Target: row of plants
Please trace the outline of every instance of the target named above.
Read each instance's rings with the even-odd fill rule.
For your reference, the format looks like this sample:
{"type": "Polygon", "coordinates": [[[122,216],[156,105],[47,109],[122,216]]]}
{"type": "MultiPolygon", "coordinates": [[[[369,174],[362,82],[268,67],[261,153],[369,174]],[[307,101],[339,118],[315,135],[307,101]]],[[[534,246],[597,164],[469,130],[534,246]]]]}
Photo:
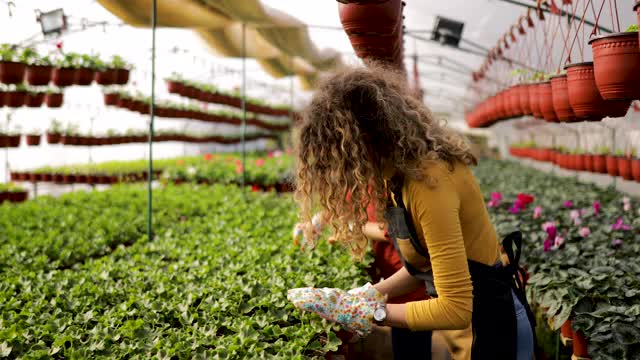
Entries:
{"type": "Polygon", "coordinates": [[[354,264],[345,249],[322,242],[313,252],[302,252],[291,244],[290,231],[296,219],[296,208],[291,198],[267,194],[243,194],[238,187],[217,186],[170,186],[154,192],[154,240],[146,238],[147,191],[141,186],[122,186],[101,192],[67,194],[58,199],[43,196],[19,206],[0,208],[0,273],[3,279],[0,289],[0,348],[4,357],[29,359],[104,358],[321,359],[338,350],[341,342],[334,332],[336,328],[315,316],[297,312],[286,298],[287,289],[308,286],[351,288],[367,281],[364,264],[354,264]]]}
{"type": "Polygon", "coordinates": [[[0,44],[0,82],[7,84],[21,84],[25,82],[33,86],[45,86],[52,82],[55,86],[64,87],[74,85],[87,86],[94,82],[103,85],[124,85],[128,83],[130,71],[132,66],[121,57],[116,55],[109,60],[104,60],[98,55],[82,54],[71,52],[62,52],[60,49],[51,56],[39,54],[35,49],[29,47],[23,48],[13,44],[0,44]]]}
{"type": "Polygon", "coordinates": [[[64,98],[62,91],[57,88],[50,88],[44,89],[37,87],[31,87],[24,84],[17,84],[19,85],[0,86],[0,107],[19,108],[24,106],[32,108],[36,108],[45,105],[50,108],[58,108],[62,106],[64,98]]]}
{"type": "Polygon", "coordinates": [[[23,188],[12,183],[6,184],[0,182],[0,204],[6,201],[16,203],[23,202],[27,200],[28,195],[27,191],[23,188]]]}
{"type": "MultiPolygon", "coordinates": [[[[220,104],[242,109],[242,95],[237,91],[230,92],[219,89],[213,84],[199,82],[185,79],[181,74],[174,73],[166,79],[165,79],[169,93],[178,94],[185,97],[205,102],[220,104]]],[[[246,110],[250,112],[274,116],[291,116],[291,107],[287,105],[276,105],[270,104],[261,99],[246,97],[246,110]]]]}
{"type": "Polygon", "coordinates": [[[510,152],[512,156],[523,158],[529,158],[538,161],[553,163],[564,169],[596,173],[607,174],[613,177],[619,176],[626,180],[640,182],[640,158],[638,158],[635,150],[626,151],[622,150],[611,152],[609,148],[605,146],[597,147],[593,153],[582,149],[576,149],[570,150],[563,147],[558,147],[554,149],[536,147],[535,143],[522,143],[512,145],[510,152]]]}
{"type": "MultiPolygon", "coordinates": [[[[498,121],[523,116],[531,116],[551,122],[599,121],[605,117],[622,117],[626,115],[632,101],[640,98],[640,46],[637,24],[630,25],[624,33],[620,29],[617,6],[612,12],[612,22],[618,21],[617,32],[597,36],[597,26],[593,31],[586,47],[591,46],[593,62],[586,61],[581,47],[581,61],[572,60],[571,51],[579,37],[580,29],[584,24],[578,20],[569,18],[568,35],[564,41],[552,42],[543,46],[548,53],[537,54],[538,58],[548,57],[546,71],[538,70],[518,69],[515,73],[519,80],[508,86],[500,85],[501,89],[481,102],[465,115],[469,127],[488,127],[498,121]],[[550,69],[555,63],[564,64],[564,72],[559,66],[555,71],[550,69]],[[571,33],[571,21],[576,21],[577,29],[575,33],[571,33]],[[556,59],[556,53],[568,57],[556,59]]],[[[482,69],[474,74],[474,81],[484,80],[491,66],[497,62],[508,49],[515,47],[518,40],[523,40],[526,35],[524,22],[530,29],[535,26],[530,12],[521,18],[510,29],[499,42],[497,48],[491,51],[482,69]],[[522,37],[516,38],[518,32],[522,37]]],[[[558,27],[562,26],[562,15],[553,4],[550,18],[545,18],[542,11],[538,10],[539,26],[546,22],[554,22],[556,17],[560,19],[558,27]]],[[[576,3],[564,3],[571,14],[576,3]]],[[[534,57],[532,46],[524,56],[534,57]]],[[[607,0],[593,1],[592,6],[599,2],[603,7],[607,0]]],[[[538,8],[546,1],[539,1],[538,8]]],[[[531,59],[522,59],[525,63],[531,59]]],[[[597,24],[600,16],[595,19],[597,24]]],[[[531,29],[532,34],[537,30],[531,29]]]]}
{"type": "MultiPolygon", "coordinates": [[[[179,104],[168,101],[164,101],[155,105],[155,115],[159,117],[193,119],[206,122],[238,125],[242,125],[242,113],[222,110],[208,110],[205,108],[194,105],[187,105],[179,104]]],[[[135,112],[145,115],[149,115],[151,110],[151,98],[141,95],[136,95],[123,91],[107,91],[104,95],[104,103],[108,106],[113,106],[135,112]]],[[[290,127],[290,121],[267,121],[256,117],[253,115],[246,119],[246,124],[255,126],[272,131],[288,131],[290,127]]]]}
{"type": "Polygon", "coordinates": [[[523,256],[529,275],[527,294],[537,311],[545,317],[550,327],[557,331],[561,329],[564,337],[572,339],[573,353],[577,357],[599,359],[636,359],[640,352],[640,265],[639,202],[611,188],[603,189],[568,178],[560,178],[510,162],[486,160],[474,170],[487,200],[488,208],[499,235],[503,236],[516,228],[524,232],[525,248],[523,256]]]}

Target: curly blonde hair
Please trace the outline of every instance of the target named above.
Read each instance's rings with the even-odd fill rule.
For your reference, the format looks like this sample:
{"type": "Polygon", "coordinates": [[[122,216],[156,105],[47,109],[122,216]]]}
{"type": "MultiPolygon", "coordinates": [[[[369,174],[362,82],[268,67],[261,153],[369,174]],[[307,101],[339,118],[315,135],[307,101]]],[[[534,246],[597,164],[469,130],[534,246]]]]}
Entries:
{"type": "MultiPolygon", "coordinates": [[[[379,64],[371,64],[366,68],[362,67],[345,69],[330,76],[322,81],[308,106],[303,113],[303,120],[296,139],[297,171],[296,198],[301,208],[301,221],[306,224],[310,221],[313,210],[320,206],[323,210],[324,222],[332,226],[333,233],[329,241],[338,241],[350,247],[352,254],[361,258],[368,249],[368,242],[361,228],[367,221],[367,205],[374,202],[376,219],[383,219],[383,210],[386,203],[383,171],[385,166],[389,166],[406,177],[420,180],[424,179],[424,171],[429,161],[438,160],[444,161],[453,166],[454,162],[461,162],[469,165],[477,163],[464,139],[446,128],[441,122],[436,120],[421,101],[413,97],[403,76],[379,64]]],[[[312,239],[312,226],[303,227],[305,238],[312,239]]]]}

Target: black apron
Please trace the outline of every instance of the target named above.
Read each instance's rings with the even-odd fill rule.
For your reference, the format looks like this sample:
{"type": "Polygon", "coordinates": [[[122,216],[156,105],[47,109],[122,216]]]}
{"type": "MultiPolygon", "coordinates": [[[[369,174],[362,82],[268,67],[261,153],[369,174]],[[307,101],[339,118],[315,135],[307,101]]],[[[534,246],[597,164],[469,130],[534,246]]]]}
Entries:
{"type": "MultiPolygon", "coordinates": [[[[522,244],[522,233],[514,232],[506,236],[502,243],[510,263],[504,267],[500,261],[494,267],[467,259],[473,287],[473,304],[472,323],[473,339],[471,356],[472,360],[516,360],[517,342],[517,323],[512,290],[525,308],[533,329],[535,347],[535,318],[528,304],[524,290],[526,285],[519,278],[525,279],[524,270],[518,266],[522,244]],[[513,250],[514,244],[516,248],[515,254],[513,250]]],[[[428,250],[419,241],[412,219],[405,206],[402,197],[403,176],[395,176],[390,183],[390,200],[385,212],[385,218],[388,223],[388,231],[401,258],[404,265],[410,274],[425,281],[429,295],[436,297],[431,268],[424,270],[424,262],[428,262],[429,257],[428,250]],[[407,259],[401,248],[410,245],[422,259],[407,259]],[[395,205],[391,198],[391,194],[395,199],[395,205]]]]}

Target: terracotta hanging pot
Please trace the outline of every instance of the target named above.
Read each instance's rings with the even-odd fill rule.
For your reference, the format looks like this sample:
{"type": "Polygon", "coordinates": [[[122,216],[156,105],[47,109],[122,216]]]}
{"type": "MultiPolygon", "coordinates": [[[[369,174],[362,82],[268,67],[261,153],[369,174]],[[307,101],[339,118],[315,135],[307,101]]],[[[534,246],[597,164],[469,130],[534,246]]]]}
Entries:
{"type": "Polygon", "coordinates": [[[499,92],[496,96],[496,121],[504,119],[507,117],[506,112],[506,103],[505,99],[504,94],[503,92],[499,92]]]}
{"type": "Polygon", "coordinates": [[[389,35],[395,31],[398,22],[402,21],[402,14],[403,2],[400,0],[390,0],[383,3],[377,4],[338,4],[339,16],[344,29],[347,35],[376,35],[380,36],[389,35]]]}
{"type": "Polygon", "coordinates": [[[594,165],[593,160],[594,162],[593,155],[591,154],[585,154],[584,157],[584,163],[585,171],[592,172],[594,172],[594,165]]]}
{"type": "Polygon", "coordinates": [[[592,39],[588,42],[591,44],[593,51],[595,78],[596,83],[603,99],[608,100],[618,100],[627,99],[631,100],[640,99],[640,50],[638,36],[638,32],[626,32],[603,35],[592,39]]]}
{"type": "Polygon", "coordinates": [[[626,157],[617,157],[617,164],[619,176],[620,176],[626,180],[633,180],[633,177],[631,169],[631,159],[630,159],[626,157]]]}
{"type": "Polygon", "coordinates": [[[577,154],[575,155],[574,156],[574,169],[578,171],[584,171],[586,170],[585,159],[585,155],[581,154],[577,154]]]}
{"type": "Polygon", "coordinates": [[[118,105],[119,95],[118,93],[105,93],[104,96],[104,101],[105,105],[110,106],[114,106],[118,105]]]}
{"type": "Polygon", "coordinates": [[[41,140],[41,136],[39,135],[26,135],[26,142],[28,146],[35,146],[39,145],[41,140]]]}
{"type": "Polygon", "coordinates": [[[75,79],[76,73],[76,68],[54,68],[52,74],[52,80],[55,85],[60,87],[64,87],[73,85],[75,79]]]}
{"type": "Polygon", "coordinates": [[[94,80],[95,75],[95,71],[93,69],[87,68],[80,68],[76,70],[74,80],[74,84],[82,86],[87,86],[91,84],[94,80]]]}
{"type": "Polygon", "coordinates": [[[550,81],[546,81],[538,84],[539,104],[540,110],[542,114],[544,119],[548,122],[558,122],[558,119],[555,113],[553,102],[551,82],[550,81]]]}
{"type": "Polygon", "coordinates": [[[532,114],[529,100],[529,93],[530,85],[528,84],[523,84],[518,88],[519,96],[520,108],[524,116],[525,115],[530,115],[532,114]]]}
{"type": "Polygon", "coordinates": [[[0,62],[0,82],[7,84],[18,84],[22,83],[24,78],[26,67],[25,63],[13,62],[0,62]]]}
{"type": "Polygon", "coordinates": [[[50,108],[58,108],[62,106],[63,100],[64,98],[62,93],[47,93],[45,96],[45,101],[46,105],[50,108]]]}
{"type": "Polygon", "coordinates": [[[48,133],[46,134],[47,142],[50,144],[56,144],[60,143],[61,137],[61,135],[57,133],[48,133]]]}
{"type": "Polygon", "coordinates": [[[640,182],[640,159],[635,158],[630,160],[631,164],[631,171],[633,179],[637,182],[640,182]]]}
{"type": "Polygon", "coordinates": [[[520,107],[519,96],[519,86],[517,85],[508,89],[508,94],[509,102],[511,110],[511,117],[517,117],[522,116],[522,112],[520,107]]]}
{"type": "Polygon", "coordinates": [[[115,84],[120,85],[125,85],[128,83],[130,75],[130,70],[126,69],[116,69],[116,77],[115,84]]]}
{"type": "Polygon", "coordinates": [[[27,94],[26,91],[11,91],[6,93],[6,97],[5,102],[6,102],[6,106],[14,108],[22,107],[25,103],[27,94]]]}
{"type": "Polygon", "coordinates": [[[26,80],[29,85],[36,86],[41,86],[48,85],[51,80],[52,76],[53,66],[43,66],[31,65],[26,68],[26,80]]]}
{"type": "Polygon", "coordinates": [[[569,101],[574,112],[578,120],[587,121],[600,121],[605,116],[618,117],[624,116],[628,111],[630,104],[630,100],[606,101],[601,97],[595,82],[593,62],[582,63],[572,64],[564,68],[567,70],[567,78],[569,101]]]}
{"type": "Polygon", "coordinates": [[[617,157],[616,157],[612,155],[607,155],[606,158],[606,163],[607,173],[611,176],[618,176],[617,157]]]}
{"type": "Polygon", "coordinates": [[[539,83],[535,83],[530,85],[529,92],[529,100],[531,111],[533,116],[537,118],[542,119],[543,117],[540,107],[540,98],[538,88],[539,90],[539,83]]]}
{"type": "Polygon", "coordinates": [[[94,77],[95,82],[100,85],[114,85],[117,79],[117,70],[115,69],[105,69],[107,70],[100,71],[96,71],[94,77]]]}
{"type": "Polygon", "coordinates": [[[0,90],[0,107],[4,107],[6,104],[6,92],[0,90]]]}
{"type": "Polygon", "coordinates": [[[37,92],[39,93],[27,93],[25,100],[25,105],[28,107],[37,108],[35,107],[40,107],[43,105],[45,98],[46,93],[37,92]]]}
{"type": "Polygon", "coordinates": [[[567,75],[560,75],[552,77],[551,82],[552,91],[553,107],[558,118],[562,122],[572,122],[576,120],[575,115],[569,101],[567,82],[567,75]]]}

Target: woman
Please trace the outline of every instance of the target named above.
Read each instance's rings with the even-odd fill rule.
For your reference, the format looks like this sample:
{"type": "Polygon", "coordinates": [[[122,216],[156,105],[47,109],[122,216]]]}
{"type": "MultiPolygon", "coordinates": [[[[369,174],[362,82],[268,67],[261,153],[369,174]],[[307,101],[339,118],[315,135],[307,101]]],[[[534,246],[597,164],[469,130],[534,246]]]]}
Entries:
{"type": "MultiPolygon", "coordinates": [[[[499,244],[478,185],[469,167],[477,163],[467,144],[437,121],[422,103],[410,96],[405,82],[399,75],[374,65],[368,68],[347,69],[328,78],[320,85],[304,115],[297,147],[298,165],[296,198],[300,204],[303,223],[309,222],[312,210],[318,205],[324,209],[324,218],[333,230],[333,240],[342,242],[357,256],[362,256],[369,244],[362,228],[367,222],[366,203],[389,204],[376,207],[375,217],[385,219],[391,236],[405,266],[391,277],[373,286],[367,285],[346,292],[338,289],[293,289],[288,296],[299,308],[313,311],[362,335],[369,333],[374,323],[417,331],[463,329],[472,324],[474,339],[471,359],[506,359],[529,360],[533,358],[533,320],[517,275],[517,254],[508,266],[501,266],[499,244]],[[389,304],[388,300],[410,292],[424,283],[435,285],[436,298],[404,304],[389,304]],[[344,195],[352,194],[349,202],[344,195]]],[[[518,246],[521,240],[516,232],[505,239],[507,253],[512,254],[514,241],[518,246]]],[[[312,227],[304,226],[305,237],[312,238],[312,227]]]]}

